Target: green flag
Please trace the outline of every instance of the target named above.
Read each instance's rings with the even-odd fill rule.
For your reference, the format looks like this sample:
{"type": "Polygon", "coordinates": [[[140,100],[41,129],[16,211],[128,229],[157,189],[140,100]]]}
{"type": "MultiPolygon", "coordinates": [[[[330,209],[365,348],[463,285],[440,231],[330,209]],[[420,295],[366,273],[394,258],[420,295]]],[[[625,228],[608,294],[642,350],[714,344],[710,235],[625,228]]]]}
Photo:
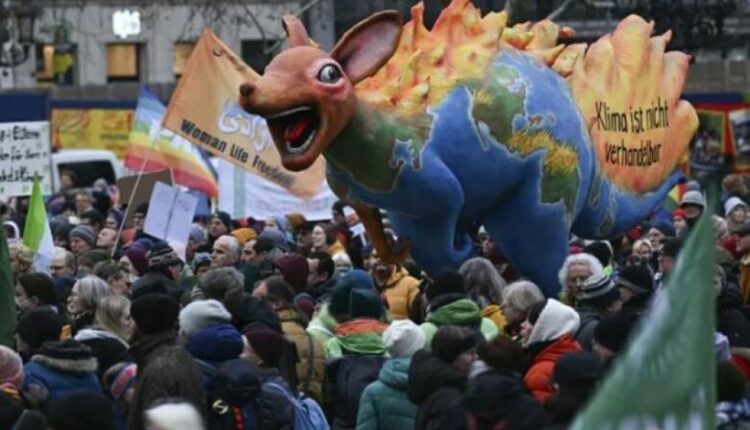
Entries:
{"type": "Polygon", "coordinates": [[[14,347],[13,335],[15,331],[16,319],[15,287],[11,270],[11,263],[6,234],[4,228],[0,228],[0,344],[9,347],[14,347]]]}
{"type": "Polygon", "coordinates": [[[644,429],[663,430],[702,430],[715,428],[715,378],[716,368],[714,350],[715,304],[714,282],[715,268],[713,225],[710,214],[704,214],[683,248],[665,291],[657,297],[651,308],[639,324],[625,352],[587,407],[569,429],[576,430],[639,430],[644,429]]]}

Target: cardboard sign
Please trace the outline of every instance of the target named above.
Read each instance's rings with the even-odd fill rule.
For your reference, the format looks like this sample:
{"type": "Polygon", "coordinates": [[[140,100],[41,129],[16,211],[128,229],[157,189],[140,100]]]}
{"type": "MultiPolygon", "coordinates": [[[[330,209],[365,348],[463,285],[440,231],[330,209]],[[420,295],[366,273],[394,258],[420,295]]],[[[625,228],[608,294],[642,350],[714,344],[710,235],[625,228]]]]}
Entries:
{"type": "Polygon", "coordinates": [[[174,242],[186,244],[188,239],[190,230],[198,201],[196,197],[182,191],[176,187],[157,182],[154,186],[149,203],[149,209],[145,219],[144,232],[150,235],[170,243],[174,242]]]}
{"type": "Polygon", "coordinates": [[[131,194],[135,193],[132,203],[127,207],[123,223],[125,229],[133,227],[133,211],[141,204],[149,201],[156,182],[161,182],[167,184],[172,185],[172,177],[171,170],[164,170],[164,171],[142,174],[136,190],[136,184],[138,175],[134,175],[121,178],[116,182],[120,191],[121,201],[126,205],[130,200],[131,194]]]}
{"type": "Polygon", "coordinates": [[[45,121],[35,121],[0,124],[0,199],[4,200],[13,196],[26,196],[31,194],[34,177],[38,175],[41,180],[42,193],[46,195],[51,194],[51,164],[49,122],[45,121]]]}

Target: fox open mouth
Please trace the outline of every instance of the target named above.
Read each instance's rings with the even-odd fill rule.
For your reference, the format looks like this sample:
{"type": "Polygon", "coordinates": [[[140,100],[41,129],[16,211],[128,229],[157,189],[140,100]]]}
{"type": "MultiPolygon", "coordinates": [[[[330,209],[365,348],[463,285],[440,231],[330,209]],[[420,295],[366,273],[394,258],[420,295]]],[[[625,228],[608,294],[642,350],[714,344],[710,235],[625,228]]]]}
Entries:
{"type": "Polygon", "coordinates": [[[296,155],[304,153],[310,146],[314,140],[318,131],[319,123],[317,112],[310,106],[302,106],[271,115],[266,118],[271,132],[274,138],[277,143],[283,143],[283,146],[287,153],[296,155]]]}

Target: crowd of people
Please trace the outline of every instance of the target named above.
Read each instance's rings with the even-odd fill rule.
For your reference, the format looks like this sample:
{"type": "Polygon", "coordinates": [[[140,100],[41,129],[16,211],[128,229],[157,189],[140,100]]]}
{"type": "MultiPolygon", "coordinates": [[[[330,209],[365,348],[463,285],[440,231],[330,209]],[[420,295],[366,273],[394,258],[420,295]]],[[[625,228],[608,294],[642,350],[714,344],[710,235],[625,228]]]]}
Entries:
{"type": "Polygon", "coordinates": [[[744,178],[734,175],[725,178],[722,208],[708,207],[702,189],[692,182],[671,217],[653,217],[617,239],[591,242],[571,237],[570,255],[559,270],[560,297],[545,297],[535,284],[519,276],[502,256],[496,243],[479,225],[475,231],[477,255],[458,269],[428,276],[411,260],[396,265],[379,259],[365,233],[355,233],[340,201],[333,207],[331,221],[311,222],[298,212],[264,219],[233,219],[224,211],[194,221],[186,246],[158,241],[143,231],[148,205],[135,208],[132,226],[121,230],[124,216],[107,187],[52,195],[46,204],[56,247],[48,273],[34,270],[34,255],[18,239],[26,210],[22,203],[2,214],[12,236],[9,245],[18,314],[14,347],[0,347],[0,429],[106,430],[376,429],[565,429],[582,410],[625,349],[636,327],[648,328],[648,306],[665,287],[687,235],[703,213],[713,214],[717,255],[714,289],[716,293],[717,421],[721,429],[749,428],[750,412],[745,383],[750,372],[750,222],[744,178]]]}

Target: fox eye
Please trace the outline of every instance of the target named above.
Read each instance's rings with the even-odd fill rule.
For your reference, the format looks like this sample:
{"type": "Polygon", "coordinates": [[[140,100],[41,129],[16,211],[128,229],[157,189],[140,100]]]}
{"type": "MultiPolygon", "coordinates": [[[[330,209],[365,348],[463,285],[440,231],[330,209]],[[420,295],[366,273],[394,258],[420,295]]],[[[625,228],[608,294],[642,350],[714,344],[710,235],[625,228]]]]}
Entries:
{"type": "Polygon", "coordinates": [[[318,80],[323,83],[330,84],[337,82],[342,76],[340,70],[335,66],[331,64],[327,64],[321,68],[318,74],[318,80]]]}

